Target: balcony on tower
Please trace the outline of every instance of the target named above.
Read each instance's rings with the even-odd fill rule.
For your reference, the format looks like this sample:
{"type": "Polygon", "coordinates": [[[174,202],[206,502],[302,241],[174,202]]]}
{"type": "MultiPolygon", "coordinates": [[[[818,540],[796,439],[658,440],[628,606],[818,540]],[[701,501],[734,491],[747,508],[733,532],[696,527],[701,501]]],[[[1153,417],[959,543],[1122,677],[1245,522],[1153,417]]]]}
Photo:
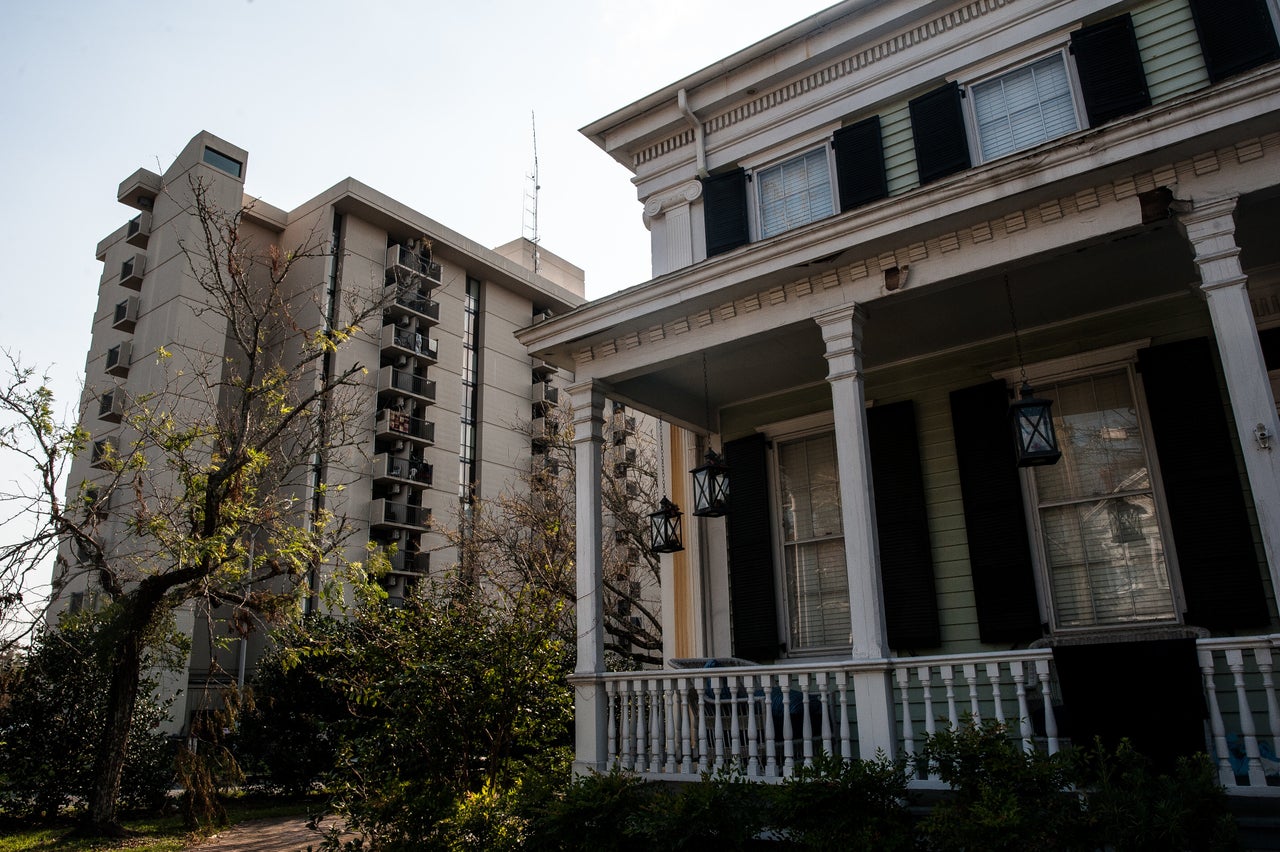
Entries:
{"type": "Polygon", "coordinates": [[[390,408],[383,408],[378,410],[375,420],[375,436],[378,440],[405,441],[425,446],[434,445],[434,423],[412,415],[408,412],[395,410],[390,408]]]}
{"type": "Polygon", "coordinates": [[[431,528],[431,508],[410,505],[387,498],[379,498],[371,501],[370,508],[370,529],[381,528],[406,529],[416,532],[425,532],[431,528]]]}
{"type": "Polygon", "coordinates": [[[372,467],[373,482],[378,485],[391,484],[406,484],[413,487],[429,487],[433,480],[433,466],[418,457],[400,457],[385,453],[379,453],[374,456],[372,467]]]}
{"type": "Polygon", "coordinates": [[[379,369],[378,390],[380,397],[408,396],[428,404],[434,404],[436,396],[436,383],[422,376],[416,375],[389,365],[379,369]]]}
{"type": "MultiPolygon", "coordinates": [[[[402,326],[397,323],[383,325],[381,347],[384,355],[403,357],[407,363],[409,358],[415,358],[430,363],[435,363],[438,359],[439,344],[436,339],[402,326]]],[[[438,308],[436,302],[431,304],[438,308]]]]}
{"type": "Polygon", "coordinates": [[[146,267],[146,253],[139,252],[122,262],[119,282],[122,287],[140,291],[146,267]]]}
{"type": "Polygon", "coordinates": [[[151,234],[152,224],[152,215],[150,211],[144,210],[128,222],[126,233],[125,242],[138,248],[146,248],[151,234]]]}
{"type": "Polygon", "coordinates": [[[433,262],[428,251],[416,250],[402,244],[393,244],[386,249],[386,284],[407,284],[413,282],[424,283],[428,286],[439,286],[441,282],[442,268],[439,263],[433,262]]]}

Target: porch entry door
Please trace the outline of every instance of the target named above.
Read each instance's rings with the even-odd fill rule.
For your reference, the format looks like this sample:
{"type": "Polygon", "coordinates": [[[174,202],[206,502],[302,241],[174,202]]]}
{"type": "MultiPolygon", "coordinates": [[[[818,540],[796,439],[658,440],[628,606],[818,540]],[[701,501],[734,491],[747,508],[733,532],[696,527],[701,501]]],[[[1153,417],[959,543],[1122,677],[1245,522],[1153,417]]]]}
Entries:
{"type": "Polygon", "coordinates": [[[788,647],[794,652],[849,646],[850,638],[850,614],[836,451],[834,434],[828,432],[780,442],[777,446],[778,484],[789,635],[788,647]]]}
{"type": "Polygon", "coordinates": [[[1177,614],[1161,528],[1160,512],[1154,494],[1147,440],[1135,401],[1131,371],[1127,368],[1036,386],[1037,393],[1054,401],[1054,423],[1063,455],[1058,464],[1033,468],[1036,519],[1056,628],[1065,629],[1176,621],[1177,614]]]}

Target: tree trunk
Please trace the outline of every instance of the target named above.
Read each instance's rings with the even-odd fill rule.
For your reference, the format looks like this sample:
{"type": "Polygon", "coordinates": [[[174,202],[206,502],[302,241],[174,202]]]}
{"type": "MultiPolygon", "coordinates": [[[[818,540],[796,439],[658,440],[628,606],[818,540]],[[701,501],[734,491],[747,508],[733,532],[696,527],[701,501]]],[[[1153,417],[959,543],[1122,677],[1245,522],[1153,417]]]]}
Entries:
{"type": "Polygon", "coordinates": [[[119,836],[124,832],[117,819],[117,805],[133,716],[139,690],[141,662],[145,644],[144,637],[147,620],[135,617],[122,617],[123,624],[117,645],[112,650],[110,668],[110,684],[107,696],[105,724],[95,761],[89,800],[83,828],[86,835],[119,836]]]}

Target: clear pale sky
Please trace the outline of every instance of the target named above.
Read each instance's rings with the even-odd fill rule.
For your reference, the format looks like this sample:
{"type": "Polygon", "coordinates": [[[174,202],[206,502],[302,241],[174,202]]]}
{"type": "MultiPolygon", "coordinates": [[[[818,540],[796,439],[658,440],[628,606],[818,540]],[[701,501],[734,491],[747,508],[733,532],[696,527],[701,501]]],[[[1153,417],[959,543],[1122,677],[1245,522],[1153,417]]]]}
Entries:
{"type": "MultiPolygon", "coordinates": [[[[195,133],[204,128],[249,151],[246,191],[289,210],[346,177],[353,176],[486,246],[497,246],[522,234],[526,177],[532,169],[531,113],[536,113],[540,173],[539,230],[543,246],[585,269],[589,299],[648,279],[648,238],[628,172],[577,132],[578,128],[830,5],[830,0],[640,0],[555,0],[443,2],[292,0],[37,2],[0,1],[0,160],[6,164],[6,200],[0,236],[0,346],[49,371],[54,390],[69,412],[78,397],[102,267],[93,256],[96,244],[134,214],[115,200],[118,183],[141,166],[161,172],[195,133]]],[[[0,491],[23,486],[30,474],[0,457],[0,491]]],[[[13,536],[0,521],[0,541],[13,536]]]]}

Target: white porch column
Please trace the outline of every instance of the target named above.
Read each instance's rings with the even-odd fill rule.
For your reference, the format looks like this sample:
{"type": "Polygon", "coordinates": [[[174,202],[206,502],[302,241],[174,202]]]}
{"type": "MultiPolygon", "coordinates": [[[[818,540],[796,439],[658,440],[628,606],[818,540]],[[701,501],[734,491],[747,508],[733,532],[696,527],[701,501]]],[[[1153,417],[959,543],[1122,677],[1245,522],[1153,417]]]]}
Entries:
{"type": "MultiPolygon", "coordinates": [[[[855,304],[816,315],[826,348],[833,405],[850,607],[852,660],[886,660],[888,653],[867,428],[861,347],[865,311],[855,304]]],[[[895,742],[892,688],[887,663],[882,670],[857,672],[851,678],[855,694],[860,756],[871,759],[879,748],[892,757],[895,742]]]]}
{"type": "Polygon", "coordinates": [[[606,736],[607,697],[596,678],[605,671],[604,648],[601,485],[604,414],[604,396],[599,384],[588,381],[567,388],[573,407],[576,494],[576,593],[577,655],[575,675],[575,774],[584,774],[589,770],[604,770],[608,759],[606,736]]]}
{"type": "Polygon", "coordinates": [[[1280,597],[1280,434],[1280,426],[1247,290],[1247,278],[1239,261],[1240,249],[1234,239],[1236,196],[1196,203],[1192,211],[1178,215],[1180,225],[1193,248],[1218,347],[1272,581],[1273,595],[1280,597]],[[1270,436],[1265,450],[1257,434],[1264,431],[1270,436]]]}

